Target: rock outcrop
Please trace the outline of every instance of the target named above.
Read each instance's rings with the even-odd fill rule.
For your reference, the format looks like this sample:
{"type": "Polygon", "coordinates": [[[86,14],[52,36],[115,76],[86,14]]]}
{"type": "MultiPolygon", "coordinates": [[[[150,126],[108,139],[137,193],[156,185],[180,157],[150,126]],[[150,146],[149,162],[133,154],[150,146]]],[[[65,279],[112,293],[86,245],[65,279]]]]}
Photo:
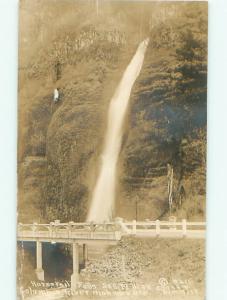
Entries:
{"type": "Polygon", "coordinates": [[[98,170],[106,123],[108,105],[123,72],[131,58],[140,40],[148,35],[151,41],[144,62],[144,67],[132,92],[130,109],[125,120],[125,130],[118,168],[119,176],[117,191],[117,215],[130,219],[135,218],[135,208],[137,204],[137,217],[155,219],[164,215],[168,211],[166,167],[168,162],[174,168],[174,207],[176,216],[190,218],[204,218],[205,194],[206,104],[206,71],[207,23],[205,7],[196,3],[196,11],[193,3],[175,5],[171,4],[149,4],[143,11],[144,17],[141,24],[141,17],[134,13],[137,8],[133,7],[129,10],[126,3],[119,5],[108,3],[101,8],[102,19],[84,3],[78,10],[74,2],[61,3],[51,6],[47,0],[48,10],[33,0],[33,4],[22,6],[23,24],[21,24],[20,56],[19,85],[20,104],[19,119],[19,162],[18,167],[19,177],[19,220],[26,222],[37,220],[44,220],[48,222],[54,219],[81,221],[85,218],[98,170]],[[60,99],[58,103],[53,103],[53,91],[57,86],[60,92],[60,99]],[[182,186],[185,192],[183,202],[179,203],[179,192],[182,186]],[[30,12],[35,9],[36,13],[31,21],[30,12]],[[159,18],[155,18],[160,10],[164,12],[159,18]],[[25,25],[26,21],[30,22],[29,30],[25,25]],[[31,156],[39,158],[29,160],[31,156]],[[28,40],[32,47],[27,47],[28,40]]]}

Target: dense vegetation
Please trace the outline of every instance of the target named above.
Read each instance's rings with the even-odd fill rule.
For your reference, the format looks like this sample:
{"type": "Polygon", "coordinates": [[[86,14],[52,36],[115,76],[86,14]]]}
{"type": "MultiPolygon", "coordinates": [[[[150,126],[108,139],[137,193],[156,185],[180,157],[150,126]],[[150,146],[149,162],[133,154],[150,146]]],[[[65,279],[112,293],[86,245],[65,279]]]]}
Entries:
{"type": "Polygon", "coordinates": [[[19,108],[19,140],[18,162],[19,184],[19,220],[23,222],[62,220],[84,220],[97,173],[100,154],[104,136],[108,104],[125,68],[130,60],[139,42],[145,37],[150,36],[150,42],[141,74],[133,89],[130,108],[126,119],[124,137],[120,156],[117,204],[117,214],[130,219],[135,218],[135,205],[138,205],[138,219],[166,217],[168,210],[166,167],[168,162],[174,168],[174,213],[178,218],[203,219],[205,214],[206,127],[207,29],[207,5],[203,3],[134,3],[102,2],[97,15],[94,1],[32,1],[22,0],[21,5],[20,33],[19,108]],[[55,105],[52,100],[53,89],[57,87],[60,91],[60,101],[55,105]]]}

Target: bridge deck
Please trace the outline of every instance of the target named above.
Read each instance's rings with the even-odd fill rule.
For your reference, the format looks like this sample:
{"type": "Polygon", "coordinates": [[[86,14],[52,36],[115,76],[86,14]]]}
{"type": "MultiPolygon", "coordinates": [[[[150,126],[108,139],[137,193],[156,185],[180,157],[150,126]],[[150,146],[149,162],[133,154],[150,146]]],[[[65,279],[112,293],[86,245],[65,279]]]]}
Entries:
{"type": "Polygon", "coordinates": [[[43,231],[35,231],[37,232],[26,230],[19,230],[18,233],[17,240],[20,241],[36,241],[38,240],[42,242],[49,242],[54,243],[52,242],[63,243],[72,243],[76,242],[80,244],[92,244],[95,242],[99,242],[110,244],[114,244],[121,239],[121,233],[116,231],[117,232],[95,232],[97,233],[86,231],[81,231],[69,232],[66,230],[58,230],[57,232],[51,231],[53,232],[43,231]]]}

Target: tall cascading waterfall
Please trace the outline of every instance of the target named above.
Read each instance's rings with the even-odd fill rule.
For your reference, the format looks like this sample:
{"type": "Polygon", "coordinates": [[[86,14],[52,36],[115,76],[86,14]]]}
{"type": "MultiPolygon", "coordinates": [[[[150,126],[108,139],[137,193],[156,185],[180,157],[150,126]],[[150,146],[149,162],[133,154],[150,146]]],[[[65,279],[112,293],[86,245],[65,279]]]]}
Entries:
{"type": "Polygon", "coordinates": [[[116,168],[121,145],[123,130],[123,123],[130,97],[130,95],[133,85],[139,74],[143,65],[144,57],[149,42],[148,38],[141,42],[133,58],[127,67],[117,88],[114,95],[111,100],[108,113],[108,121],[104,147],[101,157],[101,168],[93,193],[90,209],[87,217],[87,221],[102,222],[110,220],[114,210],[116,175],[116,168]]]}

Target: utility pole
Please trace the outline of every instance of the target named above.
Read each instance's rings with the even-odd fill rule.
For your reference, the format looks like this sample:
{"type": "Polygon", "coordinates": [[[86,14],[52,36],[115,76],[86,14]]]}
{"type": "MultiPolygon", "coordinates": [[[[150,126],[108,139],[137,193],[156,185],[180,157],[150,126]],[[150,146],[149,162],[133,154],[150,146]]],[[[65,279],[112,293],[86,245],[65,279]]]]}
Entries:
{"type": "Polygon", "coordinates": [[[136,194],[135,208],[135,220],[138,221],[138,197],[136,194]]]}
{"type": "Polygon", "coordinates": [[[96,14],[98,17],[99,13],[99,0],[96,0],[96,14]]]}
{"type": "Polygon", "coordinates": [[[167,164],[167,173],[168,189],[168,194],[169,210],[171,216],[172,210],[172,206],[173,198],[172,200],[173,184],[173,167],[169,164],[167,164]]]}

